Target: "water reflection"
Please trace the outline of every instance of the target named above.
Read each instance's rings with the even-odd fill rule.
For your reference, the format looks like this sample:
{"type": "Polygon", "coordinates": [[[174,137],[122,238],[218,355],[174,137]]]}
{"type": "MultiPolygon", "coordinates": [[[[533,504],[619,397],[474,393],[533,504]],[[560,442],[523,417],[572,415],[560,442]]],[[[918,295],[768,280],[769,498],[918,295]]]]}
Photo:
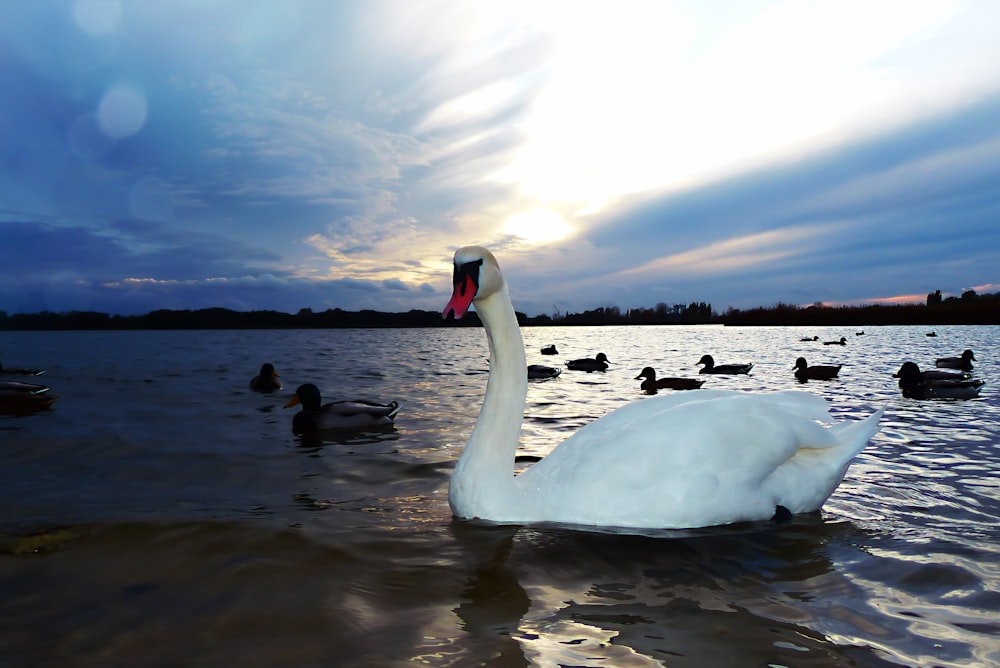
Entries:
{"type": "Polygon", "coordinates": [[[841,634],[854,622],[867,626],[866,632],[889,635],[850,611],[860,590],[834,568],[828,546],[857,540],[856,529],[848,524],[829,524],[812,515],[780,527],[743,526],[724,530],[685,532],[690,536],[672,538],[583,532],[555,527],[511,528],[464,522],[452,523],[452,534],[461,547],[469,581],[455,612],[472,641],[470,649],[489,639],[494,665],[595,665],[656,666],[665,665],[827,665],[864,657],[864,665],[892,665],[847,641],[831,642],[824,616],[838,620],[841,634]]]}

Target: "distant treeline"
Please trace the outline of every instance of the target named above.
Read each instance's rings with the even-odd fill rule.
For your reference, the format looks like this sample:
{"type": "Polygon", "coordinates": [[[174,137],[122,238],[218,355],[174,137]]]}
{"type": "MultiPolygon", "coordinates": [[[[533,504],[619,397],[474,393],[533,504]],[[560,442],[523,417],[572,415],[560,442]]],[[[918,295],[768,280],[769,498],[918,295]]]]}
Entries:
{"type": "MultiPolygon", "coordinates": [[[[842,326],[893,325],[1000,324],[1000,293],[978,295],[970,291],[957,298],[942,299],[939,291],[928,295],[927,304],[826,307],[818,304],[805,307],[783,304],[746,310],[730,309],[720,316],[705,302],[669,306],[660,303],[656,307],[622,310],[613,305],[582,312],[529,317],[517,312],[521,325],[550,325],[554,326],[680,324],[842,326]]],[[[307,308],[293,314],[276,311],[236,311],[221,307],[195,310],[157,310],[143,315],[123,316],[89,311],[49,312],[8,314],[0,310],[0,330],[115,330],[369,328],[408,328],[454,326],[480,326],[480,320],[474,311],[459,321],[443,320],[439,311],[410,310],[404,313],[391,313],[369,310],[352,312],[337,309],[315,312],[307,308]]]]}

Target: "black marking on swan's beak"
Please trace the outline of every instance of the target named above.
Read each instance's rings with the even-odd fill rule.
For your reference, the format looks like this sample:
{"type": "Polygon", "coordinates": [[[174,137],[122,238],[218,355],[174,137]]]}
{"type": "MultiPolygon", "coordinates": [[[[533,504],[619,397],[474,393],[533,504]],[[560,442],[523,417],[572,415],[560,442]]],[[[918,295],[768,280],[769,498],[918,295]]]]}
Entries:
{"type": "Polygon", "coordinates": [[[483,258],[475,261],[465,263],[461,265],[455,265],[453,276],[454,287],[452,296],[442,313],[442,317],[446,319],[450,317],[457,319],[462,317],[468,310],[479,289],[479,271],[483,263],[483,258]]]}
{"type": "Polygon", "coordinates": [[[455,288],[460,290],[459,294],[464,298],[469,281],[462,280],[467,277],[475,287],[478,292],[479,284],[479,270],[483,263],[483,258],[475,261],[455,266],[453,276],[453,284],[455,288]]]}

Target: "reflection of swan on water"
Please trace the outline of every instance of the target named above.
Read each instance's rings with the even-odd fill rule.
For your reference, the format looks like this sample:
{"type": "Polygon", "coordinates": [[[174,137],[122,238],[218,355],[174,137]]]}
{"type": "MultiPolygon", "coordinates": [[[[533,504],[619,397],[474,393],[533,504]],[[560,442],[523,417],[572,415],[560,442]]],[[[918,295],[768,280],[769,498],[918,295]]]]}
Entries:
{"type": "Polygon", "coordinates": [[[555,522],[593,526],[648,527],[694,527],[770,518],[779,506],[795,513],[817,510],[841,481],[852,458],[877,430],[881,410],[862,422],[840,422],[829,429],[819,426],[814,420],[831,421],[825,399],[803,392],[761,393],[709,390],[655,397],[627,405],[583,427],[530,469],[515,477],[513,468],[527,393],[524,346],[505,282],[493,254],[479,246],[458,249],[454,261],[454,294],[443,312],[461,317],[474,302],[488,336],[492,369],[480,415],[450,481],[449,502],[455,516],[509,523],[555,522]]]}
{"type": "Polygon", "coordinates": [[[870,649],[840,647],[823,635],[825,612],[843,609],[859,597],[858,587],[830,562],[829,543],[851,545],[863,538],[851,523],[826,523],[817,515],[806,515],[768,531],[749,525],[675,531],[653,531],[646,535],[571,531],[556,527],[518,528],[459,522],[450,525],[461,559],[449,567],[464,577],[460,603],[454,608],[465,637],[450,645],[456,665],[477,665],[484,656],[503,656],[503,660],[489,665],[544,665],[661,666],[666,654],[698,658],[690,665],[799,665],[792,659],[813,656],[871,658],[870,649]],[[728,642],[719,642],[719,628],[727,629],[728,642]],[[797,592],[814,593],[804,599],[797,592]]]}

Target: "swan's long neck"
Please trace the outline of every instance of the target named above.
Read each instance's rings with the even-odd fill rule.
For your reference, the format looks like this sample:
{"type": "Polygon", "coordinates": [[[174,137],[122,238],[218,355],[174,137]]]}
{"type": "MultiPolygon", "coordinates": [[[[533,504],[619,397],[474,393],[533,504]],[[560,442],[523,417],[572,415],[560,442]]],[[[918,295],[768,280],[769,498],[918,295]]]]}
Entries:
{"type": "Polygon", "coordinates": [[[495,518],[504,507],[514,502],[514,459],[519,439],[527,391],[526,359],[521,334],[505,283],[502,289],[474,303],[486,331],[490,352],[490,372],[483,404],[476,424],[452,477],[449,490],[449,500],[453,513],[460,517],[495,518]]]}

